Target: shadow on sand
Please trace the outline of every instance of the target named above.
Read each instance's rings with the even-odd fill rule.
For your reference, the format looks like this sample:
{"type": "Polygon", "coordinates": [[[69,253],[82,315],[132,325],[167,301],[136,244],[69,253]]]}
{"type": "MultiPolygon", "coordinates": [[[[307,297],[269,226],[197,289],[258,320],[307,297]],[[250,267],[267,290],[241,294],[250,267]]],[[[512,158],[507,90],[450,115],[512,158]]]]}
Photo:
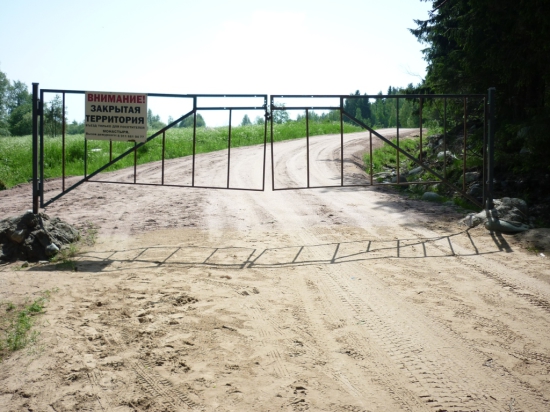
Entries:
{"type": "MultiPolygon", "coordinates": [[[[74,266],[80,272],[111,272],[143,268],[198,266],[232,269],[247,269],[315,265],[331,265],[382,259],[423,259],[481,255],[512,251],[505,239],[497,234],[493,234],[494,244],[481,250],[470,235],[469,231],[465,230],[454,234],[422,239],[367,240],[307,245],[298,245],[261,249],[229,246],[217,247],[185,246],[159,246],[109,251],[94,251],[82,253],[75,259],[74,266]]],[[[59,264],[52,263],[33,267],[28,270],[38,271],[59,270],[59,264]]]]}

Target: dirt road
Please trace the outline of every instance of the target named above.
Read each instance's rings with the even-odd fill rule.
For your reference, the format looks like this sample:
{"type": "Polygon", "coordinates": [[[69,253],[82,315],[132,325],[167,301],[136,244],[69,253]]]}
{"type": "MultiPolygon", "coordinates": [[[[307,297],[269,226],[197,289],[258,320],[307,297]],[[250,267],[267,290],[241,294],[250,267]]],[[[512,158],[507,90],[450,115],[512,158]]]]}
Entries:
{"type": "MultiPolygon", "coordinates": [[[[547,259],[522,247],[517,238],[492,234],[481,228],[468,231],[457,223],[460,217],[451,207],[405,199],[390,191],[354,187],[271,192],[271,174],[268,167],[266,192],[188,189],[87,183],[56,202],[45,211],[80,226],[88,220],[98,226],[98,240],[75,260],[77,271],[61,270],[49,262],[20,270],[20,264],[0,265],[0,302],[29,300],[46,290],[52,291],[46,313],[36,319],[40,336],[35,344],[0,363],[0,411],[180,411],[550,411],[550,270],[547,259]]],[[[277,143],[274,148],[275,187],[308,186],[305,140],[277,143]]],[[[339,135],[310,138],[310,185],[331,185],[340,183],[339,135]]],[[[231,187],[261,188],[263,148],[232,149],[229,182],[231,187]]],[[[220,152],[196,157],[196,185],[227,186],[227,152],[220,152]]],[[[346,135],[344,182],[358,184],[367,178],[359,167],[368,134],[346,135]]],[[[16,215],[31,207],[30,187],[24,186],[0,193],[0,214],[16,215]]],[[[166,163],[166,183],[190,183],[191,159],[177,159],[166,163]]],[[[159,164],[139,166],[137,182],[160,182],[159,164]]],[[[101,176],[105,180],[133,181],[133,168],[101,176]]],[[[46,185],[47,195],[53,196],[60,184],[57,179],[46,185]]]]}

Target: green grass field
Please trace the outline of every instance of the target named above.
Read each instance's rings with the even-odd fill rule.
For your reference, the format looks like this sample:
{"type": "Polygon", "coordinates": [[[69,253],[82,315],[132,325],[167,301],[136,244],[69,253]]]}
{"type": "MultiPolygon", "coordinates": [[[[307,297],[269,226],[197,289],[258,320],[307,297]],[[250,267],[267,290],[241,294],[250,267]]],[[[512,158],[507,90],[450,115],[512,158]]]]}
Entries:
{"type": "MultiPolygon", "coordinates": [[[[386,166],[389,167],[397,167],[397,150],[388,144],[384,143],[382,147],[373,151],[373,157],[372,161],[374,173],[382,172],[386,166]]],[[[418,149],[419,143],[419,139],[402,139],[400,142],[400,148],[411,153],[416,149],[418,149]]],[[[367,169],[370,169],[370,156],[367,152],[363,159],[366,166],[367,164],[367,169]]],[[[397,139],[391,139],[392,143],[397,144],[397,139]]],[[[407,160],[405,156],[401,154],[401,160],[407,160]]],[[[367,170],[368,173],[371,170],[367,170]]]]}
{"type": "MultiPolygon", "coordinates": [[[[28,182],[32,177],[32,136],[0,138],[0,189],[10,188],[18,184],[28,182]]],[[[85,138],[81,135],[66,135],[65,140],[65,176],[84,176],[85,138]]],[[[169,159],[192,155],[193,151],[193,128],[171,128],[166,133],[165,159],[169,159]]],[[[196,153],[203,153],[226,149],[228,145],[228,127],[196,128],[196,153]]],[[[62,177],[62,137],[44,137],[44,178],[62,177]]],[[[250,125],[246,126],[231,127],[231,148],[264,143],[264,125],[250,125]]],[[[109,162],[110,152],[108,141],[88,141],[87,160],[87,174],[92,173],[109,162]]],[[[306,133],[305,122],[290,121],[286,123],[274,125],[274,142],[304,137],[306,133]]],[[[137,162],[141,164],[162,160],[162,136],[158,136],[138,149],[137,162]]],[[[340,133],[340,122],[320,123],[310,122],[310,136],[340,133]]],[[[114,158],[133,147],[134,143],[120,142],[113,142],[112,154],[114,158]]],[[[129,155],[110,167],[108,171],[121,169],[133,165],[134,155],[129,155]]],[[[344,133],[360,132],[361,128],[344,123],[344,133]]],[[[267,142],[271,142],[270,131],[268,126],[267,142]]]]}

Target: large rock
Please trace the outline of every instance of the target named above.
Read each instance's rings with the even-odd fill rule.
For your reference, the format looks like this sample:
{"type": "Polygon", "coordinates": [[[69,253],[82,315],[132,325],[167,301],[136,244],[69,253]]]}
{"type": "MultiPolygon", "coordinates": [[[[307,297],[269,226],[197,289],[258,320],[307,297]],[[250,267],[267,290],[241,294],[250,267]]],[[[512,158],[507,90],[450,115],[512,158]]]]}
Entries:
{"type": "Polygon", "coordinates": [[[530,229],[527,203],[524,200],[515,198],[494,199],[494,208],[490,210],[484,210],[476,214],[472,213],[461,221],[468,227],[474,227],[483,224],[489,230],[507,233],[518,233],[530,229]]]}
{"type": "Polygon", "coordinates": [[[463,175],[461,175],[458,181],[458,186],[462,186],[465,179],[466,183],[466,185],[480,180],[481,176],[481,173],[477,172],[468,172],[463,175]]]}
{"type": "Polygon", "coordinates": [[[438,153],[437,154],[437,158],[438,160],[442,160],[457,159],[457,157],[450,151],[442,151],[438,153]]]}
{"type": "Polygon", "coordinates": [[[439,202],[443,199],[442,198],[439,194],[432,192],[424,192],[422,196],[422,200],[424,200],[434,202],[439,202]]]}
{"type": "MultiPolygon", "coordinates": [[[[404,184],[402,183],[407,183],[407,180],[405,176],[401,175],[399,177],[399,183],[401,183],[401,186],[405,188],[408,188],[409,186],[408,184],[404,184]]],[[[397,183],[398,181],[398,180],[397,176],[393,176],[391,180],[391,183],[397,183]]]]}
{"type": "Polygon", "coordinates": [[[496,219],[489,217],[484,223],[485,228],[491,231],[496,231],[506,233],[514,233],[525,232],[531,228],[527,225],[519,223],[512,223],[504,220],[496,219]]]}
{"type": "Polygon", "coordinates": [[[420,174],[425,169],[421,166],[418,166],[412,169],[408,172],[408,176],[414,176],[420,174]]]}
{"type": "Polygon", "coordinates": [[[466,192],[469,195],[475,198],[481,198],[483,194],[483,188],[480,184],[476,183],[475,183],[468,188],[466,192]]]}
{"type": "Polygon", "coordinates": [[[32,261],[45,260],[54,256],[63,246],[77,241],[79,237],[79,233],[74,227],[58,218],[51,218],[44,213],[33,214],[30,210],[22,215],[0,220],[0,260],[8,261],[18,259],[32,261]]]}

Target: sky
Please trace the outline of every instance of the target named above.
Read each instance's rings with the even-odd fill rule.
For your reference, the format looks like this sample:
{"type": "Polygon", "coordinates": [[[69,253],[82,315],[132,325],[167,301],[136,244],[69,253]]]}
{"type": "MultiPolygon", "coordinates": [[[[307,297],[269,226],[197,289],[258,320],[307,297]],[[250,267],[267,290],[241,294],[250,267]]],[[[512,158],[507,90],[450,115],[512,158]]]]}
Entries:
{"type": "MultiPolygon", "coordinates": [[[[418,0],[224,0],[148,0],[48,0],[3,0],[0,6],[0,69],[11,81],[18,80],[29,85],[36,81],[42,89],[61,89],[95,91],[184,94],[316,94],[349,94],[357,91],[370,94],[386,92],[389,86],[400,87],[419,83],[425,75],[426,64],[420,51],[424,48],[408,30],[417,27],[413,19],[426,20],[432,3],[418,0]]],[[[177,119],[186,108],[188,99],[150,98],[148,106],[166,122],[169,115],[177,119]]],[[[79,96],[67,102],[69,120],[83,121],[85,100],[79,96]]],[[[221,121],[208,113],[204,117],[209,126],[221,121]]]]}

